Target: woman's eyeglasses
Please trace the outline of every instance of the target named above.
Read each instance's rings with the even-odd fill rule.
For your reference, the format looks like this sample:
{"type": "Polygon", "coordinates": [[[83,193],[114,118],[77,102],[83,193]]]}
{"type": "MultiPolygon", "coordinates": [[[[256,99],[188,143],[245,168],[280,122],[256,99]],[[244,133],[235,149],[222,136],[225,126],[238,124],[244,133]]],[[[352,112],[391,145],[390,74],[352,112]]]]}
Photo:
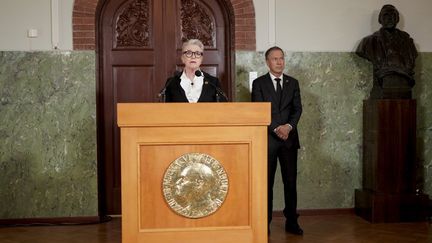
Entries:
{"type": "Polygon", "coordinates": [[[184,51],[183,53],[186,57],[190,58],[195,57],[195,58],[199,58],[203,56],[203,52],[198,52],[200,51],[193,52],[189,50],[188,51],[184,51]]]}

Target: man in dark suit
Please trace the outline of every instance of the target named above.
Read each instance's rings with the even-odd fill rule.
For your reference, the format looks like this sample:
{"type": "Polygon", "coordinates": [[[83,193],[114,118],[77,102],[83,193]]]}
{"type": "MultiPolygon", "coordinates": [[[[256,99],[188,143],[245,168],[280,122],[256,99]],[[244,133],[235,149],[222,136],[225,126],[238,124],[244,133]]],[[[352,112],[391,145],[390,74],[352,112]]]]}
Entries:
{"type": "Polygon", "coordinates": [[[252,97],[252,102],[271,102],[271,123],[268,128],[268,222],[269,226],[272,219],[272,214],[273,188],[278,157],[280,162],[282,178],[284,186],[284,195],[285,207],[283,212],[286,219],[285,230],[296,235],[302,235],[303,231],[297,221],[298,215],[296,211],[297,207],[297,193],[296,189],[297,167],[297,154],[300,147],[297,126],[299,120],[302,112],[302,108],[299,85],[298,81],[294,78],[284,74],[283,71],[285,67],[284,53],[282,49],[276,46],[267,50],[265,54],[266,62],[270,72],[253,80],[252,97]]]}

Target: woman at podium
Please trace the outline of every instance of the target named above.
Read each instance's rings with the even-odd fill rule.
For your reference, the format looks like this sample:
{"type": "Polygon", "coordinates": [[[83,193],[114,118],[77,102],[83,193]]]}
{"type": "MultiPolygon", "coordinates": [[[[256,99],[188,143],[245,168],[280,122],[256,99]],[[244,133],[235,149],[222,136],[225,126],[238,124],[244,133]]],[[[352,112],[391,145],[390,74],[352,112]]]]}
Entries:
{"type": "Polygon", "coordinates": [[[184,68],[182,72],[177,73],[172,77],[167,79],[164,90],[161,93],[165,102],[187,102],[191,103],[202,102],[226,102],[227,98],[221,89],[219,80],[207,73],[200,70],[200,66],[202,63],[204,55],[204,45],[199,39],[191,39],[183,43],[182,48],[182,53],[181,58],[184,68]]]}

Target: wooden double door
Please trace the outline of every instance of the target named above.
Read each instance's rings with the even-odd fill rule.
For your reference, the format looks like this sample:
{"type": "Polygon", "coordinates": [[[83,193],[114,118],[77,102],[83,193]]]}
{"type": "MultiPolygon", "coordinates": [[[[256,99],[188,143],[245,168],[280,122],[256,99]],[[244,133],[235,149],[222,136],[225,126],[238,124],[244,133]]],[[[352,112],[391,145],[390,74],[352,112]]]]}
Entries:
{"type": "Polygon", "coordinates": [[[181,47],[184,40],[195,38],[201,40],[205,46],[205,51],[202,69],[220,79],[223,90],[232,98],[232,67],[233,63],[231,22],[228,3],[224,0],[106,0],[99,3],[97,14],[97,57],[98,77],[97,98],[98,154],[99,208],[99,214],[121,214],[121,194],[119,130],[116,119],[116,104],[126,102],[158,102],[158,92],[163,88],[168,77],[172,76],[175,71],[182,70],[181,55],[181,47]]]}

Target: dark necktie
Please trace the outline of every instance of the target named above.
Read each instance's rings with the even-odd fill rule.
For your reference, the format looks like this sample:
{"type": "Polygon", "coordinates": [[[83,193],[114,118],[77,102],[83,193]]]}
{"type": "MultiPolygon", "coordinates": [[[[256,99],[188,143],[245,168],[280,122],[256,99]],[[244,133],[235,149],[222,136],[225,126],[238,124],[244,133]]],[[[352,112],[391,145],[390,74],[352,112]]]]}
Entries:
{"type": "Polygon", "coordinates": [[[276,82],[276,91],[277,101],[280,105],[282,94],[281,80],[280,78],[276,78],[274,79],[276,82]]]}

